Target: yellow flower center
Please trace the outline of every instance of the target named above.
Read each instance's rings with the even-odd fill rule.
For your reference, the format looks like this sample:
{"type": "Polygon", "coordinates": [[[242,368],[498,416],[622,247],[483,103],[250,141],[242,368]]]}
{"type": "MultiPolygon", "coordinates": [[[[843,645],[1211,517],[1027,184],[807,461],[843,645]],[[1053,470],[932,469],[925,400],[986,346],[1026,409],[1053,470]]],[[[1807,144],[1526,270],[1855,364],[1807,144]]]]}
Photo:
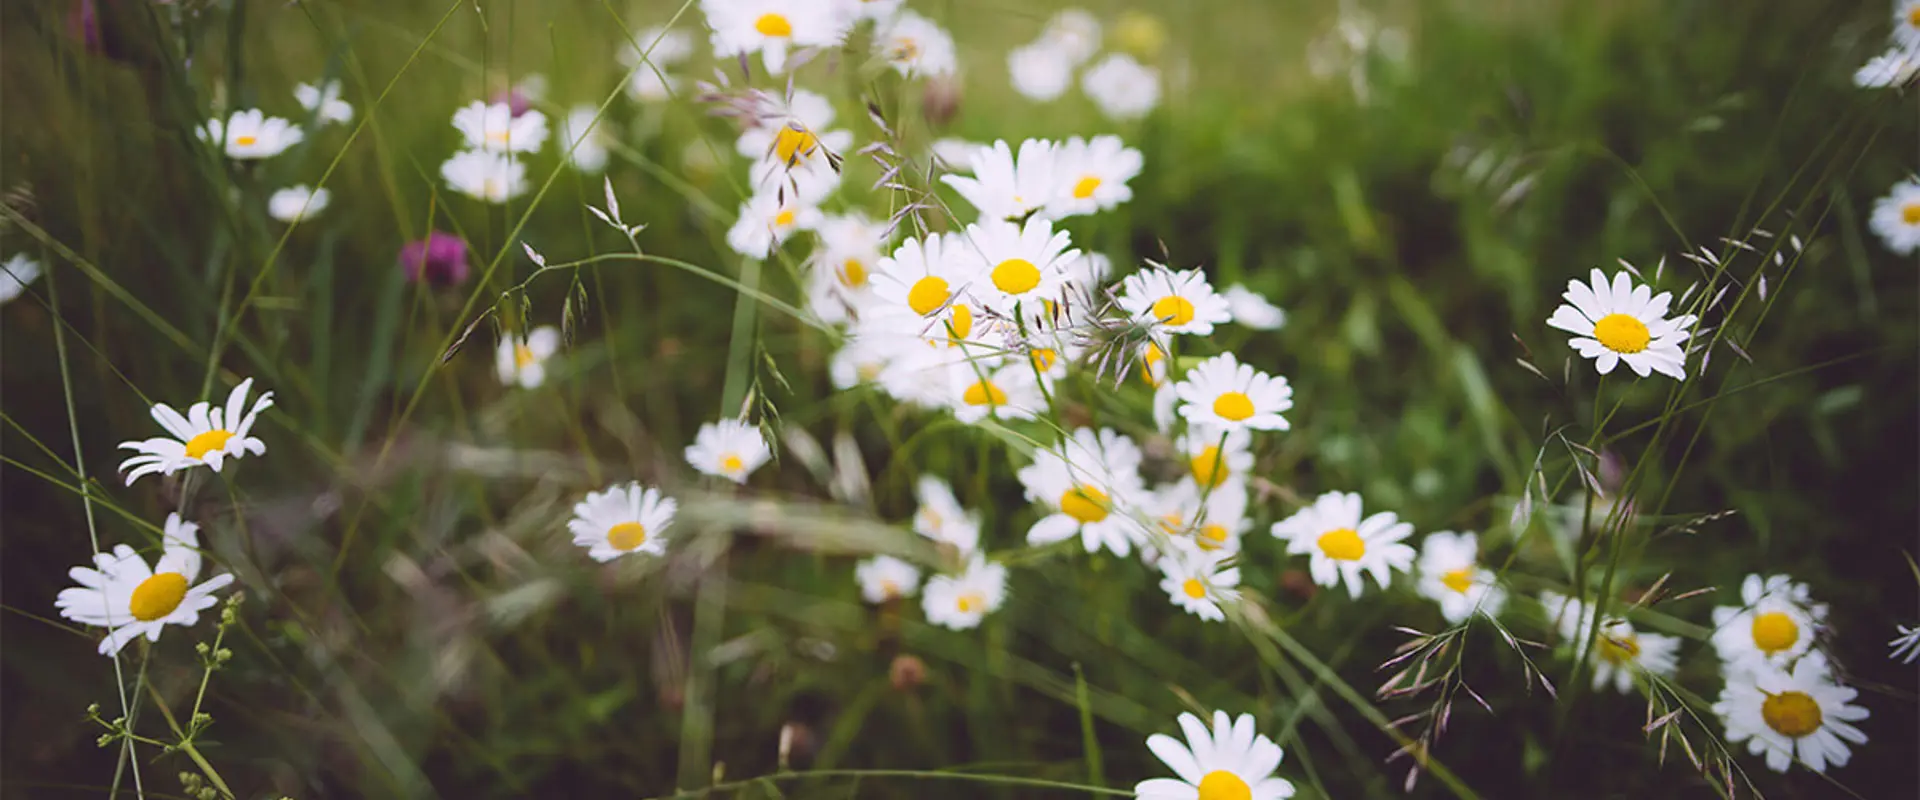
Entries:
{"type": "Polygon", "coordinates": [[[258,141],[257,137],[250,135],[243,135],[235,137],[234,142],[236,145],[246,147],[254,146],[258,141]]]}
{"type": "Polygon", "coordinates": [[[1366,543],[1353,528],[1339,528],[1322,534],[1318,539],[1318,545],[1325,555],[1332,559],[1344,561],[1357,561],[1366,553],[1366,543]]]}
{"type": "Polygon", "coordinates": [[[767,13],[759,17],[756,21],[754,27],[757,32],[768,37],[789,37],[792,33],[792,25],[786,17],[777,13],[767,13]]]}
{"type": "Polygon", "coordinates": [[[724,473],[732,473],[741,471],[744,467],[744,461],[738,454],[727,454],[721,460],[721,468],[724,473]]]}
{"type": "Polygon", "coordinates": [[[1040,272],[1034,264],[1024,259],[1015,258],[1002,261],[992,270],[991,277],[995,286],[1008,294],[1021,294],[1031,290],[1037,286],[1040,280],[1040,272]]]}
{"type": "Polygon", "coordinates": [[[1105,519],[1109,512],[1109,497],[1097,488],[1086,485],[1080,485],[1063,493],[1059,503],[1060,511],[1082,523],[1095,523],[1105,519]]]}
{"type": "Polygon", "coordinates": [[[1215,550],[1225,546],[1229,536],[1229,532],[1224,526],[1216,524],[1207,524],[1198,530],[1196,536],[1196,545],[1203,551],[1215,550]]]}
{"type": "Polygon", "coordinates": [[[1595,323],[1594,336],[1603,346],[1618,353],[1638,353],[1645,350],[1650,340],[1650,332],[1646,325],[1634,317],[1616,312],[1603,317],[1595,323]]]}
{"type": "Polygon", "coordinates": [[[775,228],[785,228],[790,227],[795,224],[796,214],[792,209],[783,208],[776,213],[773,222],[775,228]]]}
{"type": "Polygon", "coordinates": [[[500,129],[498,130],[489,131],[485,134],[485,138],[494,143],[505,144],[509,142],[510,136],[510,129],[500,129]]]}
{"type": "Polygon", "coordinates": [[[1155,302],[1152,307],[1153,316],[1165,324],[1171,326],[1181,326],[1190,323],[1196,314],[1193,304],[1185,298],[1177,295],[1170,295],[1155,302]]]}
{"type": "Polygon", "coordinates": [[[607,533],[607,538],[610,545],[619,551],[630,551],[638,547],[646,541],[646,530],[642,524],[635,522],[624,522],[612,526],[607,533]]]}
{"type": "Polygon", "coordinates": [[[1787,613],[1775,611],[1755,615],[1751,624],[1751,634],[1756,647],[1770,655],[1789,649],[1796,643],[1799,637],[1798,625],[1787,613]]]}
{"type": "Polygon", "coordinates": [[[956,609],[962,613],[973,613],[984,609],[985,599],[980,592],[969,592],[958,597],[956,601],[956,609]]]}
{"type": "Polygon", "coordinates": [[[516,367],[524,368],[536,362],[538,358],[528,345],[523,343],[514,345],[514,359],[516,367]]]}
{"type": "Polygon", "coordinates": [[[234,434],[224,429],[214,429],[196,435],[186,442],[185,454],[188,458],[203,459],[208,453],[223,449],[227,444],[234,434]]]}
{"type": "Polygon", "coordinates": [[[1163,515],[1160,519],[1160,526],[1162,531],[1169,535],[1179,534],[1185,525],[1184,520],[1182,515],[1176,512],[1163,515]]]}
{"type": "Polygon", "coordinates": [[[169,572],[155,574],[141,582],[133,591],[130,599],[129,610],[135,619],[144,622],[160,619],[174,612],[182,602],[188,589],[188,582],[184,575],[169,572]]]}
{"type": "Polygon", "coordinates": [[[1635,662],[1642,651],[1635,634],[1630,633],[1620,637],[1603,634],[1599,639],[1599,654],[1607,662],[1614,665],[1620,665],[1635,662]]]}
{"type": "Polygon", "coordinates": [[[1089,175],[1078,180],[1072,190],[1073,197],[1077,199],[1089,199],[1103,182],[1096,176],[1089,175]]]}
{"type": "Polygon", "coordinates": [[[894,42],[890,50],[891,60],[898,62],[911,62],[919,57],[920,49],[916,41],[912,38],[902,37],[894,42]]]}
{"type": "Polygon", "coordinates": [[[497,177],[488,177],[483,180],[481,194],[482,198],[493,198],[501,196],[503,192],[502,182],[497,177]]]}
{"type": "Polygon", "coordinates": [[[818,140],[810,131],[796,127],[791,123],[779,129],[774,144],[775,153],[783,163],[791,164],[812,156],[818,147],[818,140]]]}
{"type": "Polygon", "coordinates": [[[1008,397],[1004,391],[989,380],[983,379],[965,389],[962,399],[967,405],[978,406],[987,405],[994,406],[1005,405],[1008,401],[1008,397]]]}
{"type": "Polygon", "coordinates": [[[838,273],[838,278],[842,285],[851,288],[857,288],[867,284],[869,277],[867,268],[860,260],[850,258],[845,261],[838,273]]]}
{"type": "Polygon", "coordinates": [[[1207,588],[1204,582],[1196,578],[1189,578],[1182,585],[1182,591],[1189,597],[1195,599],[1200,599],[1205,597],[1207,593],[1207,588]]]}
{"type": "Polygon", "coordinates": [[[1030,351],[1030,357],[1036,369],[1041,372],[1046,372],[1052,369],[1060,356],[1056,350],[1048,348],[1035,348],[1030,351]]]}
{"type": "Polygon", "coordinates": [[[1456,593],[1465,594],[1472,584],[1472,568],[1462,568],[1449,571],[1443,574],[1440,580],[1443,585],[1456,593]]]}
{"type": "Polygon", "coordinates": [[[1920,6],[1916,6],[1907,13],[1907,22],[1911,27],[1920,28],[1920,6]]]}
{"type": "Polygon", "coordinates": [[[1223,770],[1216,770],[1205,774],[1198,786],[1198,800],[1249,800],[1252,796],[1251,787],[1237,775],[1223,770]]]}
{"type": "Polygon", "coordinates": [[[899,585],[896,581],[889,579],[883,579],[880,584],[881,595],[887,598],[895,598],[900,596],[900,589],[899,585]]]}
{"type": "Polygon", "coordinates": [[[1148,386],[1157,388],[1161,381],[1161,376],[1156,374],[1156,369],[1165,359],[1167,355],[1159,345],[1150,343],[1142,355],[1142,379],[1148,386]]]}
{"type": "Polygon", "coordinates": [[[1190,459],[1190,471],[1197,483],[1203,487],[1217,487],[1229,477],[1229,471],[1222,457],[1219,446],[1209,444],[1203,451],[1190,459]]]}
{"type": "Polygon", "coordinates": [[[1766,724],[1778,733],[1797,739],[1814,733],[1820,728],[1823,721],[1823,714],[1818,703],[1807,694],[1796,691],[1789,691],[1776,695],[1769,695],[1762,704],[1761,715],[1766,724]]]}
{"type": "Polygon", "coordinates": [[[1213,413],[1224,419],[1232,421],[1242,421],[1252,416],[1255,410],[1250,398],[1244,393],[1236,391],[1230,391],[1222,394],[1213,402],[1213,413]]]}
{"type": "MultiPolygon", "coordinates": [[[[1903,222],[1908,225],[1920,225],[1920,203],[1914,203],[1903,206],[1901,214],[1903,222]]],[[[1920,9],[1916,9],[1916,13],[1920,13],[1920,9]]]]}
{"type": "Polygon", "coordinates": [[[968,306],[964,304],[953,304],[949,323],[954,344],[970,335],[973,325],[973,314],[968,306]]]}
{"type": "Polygon", "coordinates": [[[944,279],[936,276],[928,276],[920,279],[910,288],[907,298],[909,307],[918,314],[925,315],[933,312],[946,304],[950,296],[949,285],[944,279]]]}

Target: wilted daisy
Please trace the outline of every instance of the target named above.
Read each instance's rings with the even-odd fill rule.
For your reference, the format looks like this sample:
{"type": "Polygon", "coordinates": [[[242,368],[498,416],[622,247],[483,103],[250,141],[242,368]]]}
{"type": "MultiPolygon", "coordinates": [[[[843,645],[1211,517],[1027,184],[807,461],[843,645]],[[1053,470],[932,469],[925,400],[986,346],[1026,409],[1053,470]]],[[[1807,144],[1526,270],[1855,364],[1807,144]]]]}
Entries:
{"type": "Polygon", "coordinates": [[[891,556],[879,555],[856,564],[855,577],[864,600],[872,605],[914,596],[918,592],[921,575],[919,569],[905,561],[891,556]]]}
{"type": "Polygon", "coordinates": [[[1853,79],[1856,86],[1863,88],[1887,88],[1903,86],[1912,81],[1916,73],[1920,73],[1920,56],[1904,48],[1895,47],[1882,54],[1873,57],[1855,72],[1853,79]]]}
{"type": "Polygon", "coordinates": [[[1161,588],[1167,592],[1174,605],[1205,620],[1222,621],[1225,616],[1220,604],[1237,599],[1240,574],[1236,567],[1223,567],[1222,562],[1231,554],[1224,552],[1208,552],[1184,545],[1174,547],[1157,562],[1163,573],[1161,588]]]}
{"type": "Polygon", "coordinates": [[[1156,106],[1160,98],[1160,77],[1157,70],[1140,64],[1129,56],[1122,54],[1111,54],[1089,69],[1082,77],[1081,87],[1103,114],[1116,121],[1129,121],[1143,117],[1156,106]]]}
{"type": "Polygon", "coordinates": [[[1747,742],[1749,754],[1764,755],[1768,769],[1784,773],[1795,760],[1815,772],[1823,773],[1828,766],[1845,767],[1851,755],[1847,742],[1864,746],[1868,737],[1852,723],[1869,718],[1868,710],[1853,703],[1859,692],[1835,682],[1826,656],[1816,651],[1799,660],[1790,671],[1765,664],[1750,673],[1730,675],[1713,710],[1725,724],[1728,743],[1747,742]]]}
{"type": "Polygon", "coordinates": [[[560,332],[552,326],[538,326],[527,334],[510,333],[500,341],[496,351],[496,372],[502,383],[531,389],[543,385],[546,375],[546,363],[558,350],[561,340],[560,332]]]}
{"type": "Polygon", "coordinates": [[[1286,519],[1272,525],[1270,531],[1274,536],[1287,540],[1289,554],[1310,554],[1310,574],[1318,585],[1329,587],[1345,584],[1351,597],[1357,599],[1363,591],[1362,571],[1368,572],[1382,589],[1389,587],[1392,570],[1409,571],[1415,559],[1415,550],[1403,542],[1413,531],[1413,525],[1400,521],[1393,512],[1381,512],[1362,518],[1362,500],[1358,494],[1337,492],[1324,493],[1311,504],[1286,519]]]}
{"type": "Polygon", "coordinates": [[[510,104],[505,102],[488,103],[477,101],[456,111],[451,124],[463,135],[466,148],[494,153],[530,153],[540,150],[548,134],[546,117],[540,111],[529,110],[516,115],[510,104]]]}
{"type": "Polygon", "coordinates": [[[872,275],[881,260],[888,235],[887,226],[872,221],[858,211],[847,214],[824,216],[816,228],[817,243],[809,261],[809,305],[824,322],[836,323],[848,321],[856,310],[872,303],[874,297],[872,275]]]}
{"type": "Polygon", "coordinates": [[[1451,623],[1460,623],[1477,612],[1492,617],[1498,616],[1506,600],[1506,592],[1498,583],[1494,573],[1478,563],[1477,535],[1471,533],[1436,532],[1426,536],[1422,543],[1418,562],[1419,580],[1417,587],[1420,594],[1439,603],[1444,619],[1451,623]]]}
{"type": "Polygon", "coordinates": [[[696,435],[694,443],[685,449],[685,456],[689,464],[702,473],[744,484],[748,476],[771,458],[771,450],[758,428],[741,420],[728,418],[702,425],[696,435]]]}
{"type": "Polygon", "coordinates": [[[330,201],[330,193],[326,188],[312,189],[303,184],[276,190],[268,199],[268,212],[271,217],[282,222],[293,223],[310,217],[324,210],[330,201]]]}
{"type": "Polygon", "coordinates": [[[170,513],[164,528],[162,557],[150,569],[145,559],[127,545],[118,545],[111,554],[95,554],[93,568],[75,567],[68,573],[79,586],[62,590],[55,599],[62,616],[83,624],[110,629],[97,650],[104,655],[113,655],[126,644],[144,635],[150,641],[157,641],[166,625],[194,626],[200,612],[218,603],[212,594],[232,582],[231,574],[219,574],[197,585],[192,584],[202,569],[202,557],[198,547],[198,526],[170,513]]]}
{"type": "Polygon", "coordinates": [[[851,15],[844,13],[841,0],[702,0],[701,6],[712,32],[711,40],[716,56],[724,59],[743,54],[760,53],[767,71],[777,74],[783,72],[791,51],[796,48],[837,46],[843,40],[852,22],[851,15]]]}
{"type": "Polygon", "coordinates": [[[1184,712],[1177,718],[1187,743],[1163,734],[1150,735],[1146,746],[1177,775],[1178,779],[1159,778],[1138,782],[1133,791],[1139,800],[1282,800],[1293,796],[1296,788],[1288,781],[1274,775],[1283,757],[1283,750],[1265,735],[1256,735],[1255,721],[1249,713],[1230,721],[1226,711],[1215,710],[1211,732],[1198,716],[1184,712]]]}
{"type": "Polygon", "coordinates": [[[1195,366],[1175,388],[1180,403],[1179,412],[1190,424],[1214,431],[1241,429],[1268,430],[1287,430],[1291,425],[1281,414],[1292,407],[1292,389],[1284,377],[1270,375],[1240,363],[1232,353],[1222,353],[1195,366]]]}
{"type": "Polygon", "coordinates": [[[352,120],[354,113],[353,107],[341,98],[341,87],[339,81],[333,80],[317,86],[304,83],[297,84],[294,90],[295,98],[301,107],[316,114],[316,119],[322,123],[346,123],[352,120]]]}
{"type": "Polygon", "coordinates": [[[981,220],[1019,220],[1046,206],[1055,194],[1055,144],[1046,140],[1028,139],[1021,143],[1017,155],[1004,139],[975,149],[971,152],[970,175],[944,175],[940,179],[950,186],[979,211],[981,220]]]}
{"type": "Polygon", "coordinates": [[[1030,545],[1046,545],[1078,535],[1089,554],[1104,549],[1125,557],[1143,537],[1139,523],[1130,518],[1119,506],[1145,493],[1138,472],[1142,454],[1132,440],[1111,429],[1078,428],[1065,441],[1036,451],[1034,462],[1017,471],[1027,498],[1051,511],[1035,523],[1026,536],[1030,545]]]}
{"type": "Polygon", "coordinates": [[[945,30],[930,20],[911,11],[903,11],[877,29],[875,41],[876,52],[888,61],[899,74],[909,77],[920,77],[950,75],[955,71],[955,56],[953,40],[945,30]]]}
{"type": "Polygon", "coordinates": [[[608,158],[608,148],[614,137],[608,124],[603,120],[598,120],[598,108],[590,104],[581,104],[573,107],[562,121],[558,132],[563,153],[573,167],[581,172],[596,173],[604,169],[608,158]]]}
{"type": "Polygon", "coordinates": [[[821,212],[790,193],[783,197],[776,191],[764,191],[754,195],[742,204],[737,222],[727,232],[727,242],[734,251],[750,258],[764,259],[798,230],[811,229],[818,225],[822,218],[821,212]]]}
{"type": "Polygon", "coordinates": [[[1066,264],[1078,258],[1079,252],[1070,248],[1070,235],[1064,230],[1056,231],[1049,220],[1033,218],[1021,224],[991,218],[968,226],[957,245],[961,257],[977,259],[977,269],[984,279],[973,283],[972,294],[984,304],[1009,316],[1015,315],[1016,308],[1024,303],[1030,309],[1044,308],[1044,303],[1054,299],[1066,279],[1066,264]]]}
{"type": "Polygon", "coordinates": [[[226,120],[215,118],[206,122],[198,132],[202,140],[222,147],[229,158],[244,160],[268,158],[279,154],[303,140],[303,132],[284,118],[267,117],[258,109],[247,109],[233,112],[226,120]]]}
{"type": "MultiPolygon", "coordinates": [[[[1632,691],[1634,676],[1642,671],[1661,677],[1671,677],[1677,669],[1677,657],[1680,640],[1676,637],[1636,631],[1626,619],[1610,618],[1602,621],[1598,637],[1588,649],[1593,671],[1593,688],[1597,690],[1610,685],[1619,693],[1632,691]]],[[[1593,610],[1578,600],[1544,591],[1539,598],[1564,641],[1576,646],[1585,640],[1593,621],[1593,610]]]]}
{"type": "Polygon", "coordinates": [[[1072,75],[1076,62],[1067,51],[1044,39],[1008,52],[1007,66],[1013,88],[1020,94],[1030,100],[1041,102],[1051,101],[1061,96],[1072,82],[1072,75]]]}
{"type": "Polygon", "coordinates": [[[951,545],[962,553],[970,553],[978,547],[981,522],[978,512],[968,511],[960,504],[946,481],[927,474],[918,480],[915,491],[918,507],[913,517],[913,527],[916,532],[934,541],[951,545]]]}
{"type": "Polygon", "coordinates": [[[1236,283],[1220,293],[1226,300],[1234,323],[1257,330],[1277,330],[1285,324],[1285,314],[1283,310],[1269,302],[1265,297],[1236,283]]]}
{"type": "Polygon", "coordinates": [[[265,454],[265,443],[249,434],[260,413],[273,406],[272,392],[263,392],[248,409],[246,402],[253,381],[248,377],[230,391],[224,410],[204,401],[193,404],[184,415],[165,404],[155,404],[150,411],[151,417],[168,432],[169,436],[120,443],[119,448],[139,452],[120,464],[128,485],[148,473],[168,475],[183,469],[204,465],[219,473],[226,459],[265,454]]]}
{"type": "Polygon", "coordinates": [[[501,204],[526,192],[525,164],[515,161],[508,153],[470,150],[457,153],[442,165],[440,173],[454,191],[489,203],[501,204]]]}
{"type": "Polygon", "coordinates": [[[1750,574],[1743,580],[1739,606],[1720,606],[1713,610],[1714,629],[1711,640],[1719,657],[1729,670],[1751,669],[1757,661],[1783,668],[1809,651],[1826,618],[1826,604],[1812,602],[1807,584],[1794,582],[1789,576],[1750,574]]]}
{"type": "Polygon", "coordinates": [[[1890,649],[1889,658],[1904,663],[1911,664],[1920,654],[1920,627],[1912,627],[1896,624],[1896,630],[1898,634],[1895,639],[1888,642],[1890,649]]]}
{"type": "Polygon", "coordinates": [[[1216,324],[1225,324],[1232,319],[1226,299],[1216,294],[1201,270],[1173,270],[1154,265],[1128,276],[1122,282],[1118,304],[1138,321],[1151,324],[1156,332],[1170,334],[1211,335],[1216,324]]]}
{"type": "Polygon", "coordinates": [[[665,534],[673,520],[678,505],[674,499],[666,497],[657,489],[630,482],[589,494],[573,506],[574,517],[568,524],[574,544],[588,548],[588,556],[604,563],[628,554],[660,555],[666,550],[665,534]]]}
{"type": "Polygon", "coordinates": [[[0,304],[4,304],[12,301],[25,292],[27,286],[39,277],[42,271],[40,264],[23,253],[16,253],[0,266],[0,304]]]}
{"type": "Polygon", "coordinates": [[[936,575],[927,581],[923,594],[923,610],[929,622],[954,630],[965,630],[977,627],[986,614],[998,609],[1005,600],[1006,568],[1000,564],[987,561],[984,554],[976,552],[971,555],[964,570],[958,575],[936,575]]]}
{"type": "Polygon", "coordinates": [[[1683,346],[1697,317],[1688,314],[1666,320],[1671,294],[1665,291],[1654,296],[1647,285],[1635,285],[1626,271],[1617,272],[1610,284],[1600,269],[1592,269],[1589,283],[1571,280],[1564,297],[1567,302],[1556,309],[1546,324],[1576,335],[1569,343],[1582,357],[1595,359],[1599,374],[1608,374],[1622,361],[1642,378],[1656,371],[1680,381],[1685,379],[1683,346]]]}
{"type": "Polygon", "coordinates": [[[1001,419],[1034,419],[1047,411],[1047,405],[1031,366],[1016,360],[992,370],[968,359],[952,365],[949,405],[958,421],[971,424],[990,417],[1001,419]]]}
{"type": "Polygon", "coordinates": [[[1102,135],[1089,140],[1074,136],[1056,147],[1052,179],[1055,185],[1054,193],[1044,209],[1047,216],[1057,219],[1069,216],[1090,214],[1112,208],[1131,199],[1132,193],[1127,183],[1140,173],[1143,161],[1140,151],[1126,146],[1118,136],[1102,135]]]}
{"type": "Polygon", "coordinates": [[[1920,181],[1911,178],[1895,184],[1888,194],[1875,202],[1870,218],[1870,227],[1882,240],[1888,250],[1900,255],[1909,255],[1920,248],[1920,181]]]}

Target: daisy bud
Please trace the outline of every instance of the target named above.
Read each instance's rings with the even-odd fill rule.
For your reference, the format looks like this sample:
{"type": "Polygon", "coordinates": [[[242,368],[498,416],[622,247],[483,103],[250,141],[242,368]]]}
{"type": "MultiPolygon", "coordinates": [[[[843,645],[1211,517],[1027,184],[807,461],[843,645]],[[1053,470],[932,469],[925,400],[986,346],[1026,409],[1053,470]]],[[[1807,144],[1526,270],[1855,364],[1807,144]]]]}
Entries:
{"type": "Polygon", "coordinates": [[[900,691],[908,691],[922,684],[927,676],[927,668],[922,660],[910,654],[901,654],[894,658],[889,669],[889,678],[894,689],[900,691]]]}

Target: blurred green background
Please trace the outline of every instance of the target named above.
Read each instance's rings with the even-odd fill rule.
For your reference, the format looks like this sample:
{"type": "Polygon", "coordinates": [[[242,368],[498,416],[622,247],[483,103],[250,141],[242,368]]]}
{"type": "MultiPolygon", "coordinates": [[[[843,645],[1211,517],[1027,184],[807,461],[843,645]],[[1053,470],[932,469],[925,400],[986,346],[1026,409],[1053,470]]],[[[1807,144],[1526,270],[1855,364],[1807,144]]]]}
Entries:
{"type": "MultiPolygon", "coordinates": [[[[987,519],[988,550],[1017,548],[1030,519],[1003,443],[828,382],[829,338],[779,315],[761,314],[749,342],[730,336],[738,295],[686,271],[621,262],[532,282],[525,308],[533,323],[558,324],[572,300],[574,339],[546,388],[507,392],[493,375],[490,322],[436,371],[444,344],[535,267],[508,241],[532,194],[504,210],[436,192],[453,109],[541,73],[550,117],[620,86],[623,33],[667,22],[678,3],[341,1],[292,3],[100,2],[104,47],[91,53],[72,36],[65,2],[0,7],[0,185],[10,209],[0,254],[32,253],[54,273],[0,315],[4,433],[4,747],[0,794],[30,798],[104,794],[115,762],[82,709],[115,707],[111,663],[55,616],[51,600],[89,550],[72,457],[54,329],[64,322],[81,451],[106,503],[153,524],[174,508],[175,484],[116,480],[117,442],[152,435],[145,404],[197,399],[220,322],[258,276],[259,293],[220,354],[218,385],[251,375],[278,400],[257,431],[270,448],[194,494],[207,545],[247,593],[232,666],[214,676],[205,753],[244,796],[660,796],[700,775],[708,753],[731,780],[774,772],[786,728],[794,767],[981,771],[1123,787],[1166,772],[1142,744],[1189,704],[1254,713],[1288,750],[1281,772],[1311,797],[1397,794],[1405,765],[1372,721],[1268,642],[1178,613],[1138,565],[1079,554],[1017,561],[1008,604],[977,631],[954,633],[859,604],[848,555],[908,515],[918,474],[943,474],[987,519]],[[597,566],[563,536],[567,508],[580,494],[626,478],[653,482],[739,524],[726,552],[699,546],[662,563],[597,566]],[[760,505],[704,495],[678,455],[700,422],[735,412],[748,383],[836,461],[820,471],[792,447],[754,482],[760,505]],[[216,101],[298,118],[292,85],[337,76],[367,127],[329,126],[283,157],[230,171],[191,136],[216,101]],[[464,318],[470,291],[406,284],[394,253],[430,228],[459,231],[500,268],[464,318]],[[316,181],[335,159],[332,208],[287,236],[263,212],[271,188],[316,181]],[[862,474],[871,492],[835,495],[821,476],[862,474]]],[[[861,105],[873,101],[911,141],[1120,134],[1147,157],[1127,206],[1070,224],[1076,241],[1125,265],[1164,257],[1268,294],[1290,314],[1277,334],[1228,329],[1215,342],[1293,380],[1293,431],[1263,446],[1257,532],[1323,490],[1355,490],[1425,530],[1474,530],[1513,567],[1516,594],[1567,585],[1550,547],[1515,544],[1505,521],[1548,430],[1592,420],[1596,378],[1544,324],[1569,279],[1626,258],[1676,292],[1703,272],[1676,254],[1764,228],[1808,243],[1791,277],[1773,267],[1769,315],[1736,319],[1752,363],[1722,349],[1675,438],[1650,456],[1644,431],[1609,444],[1627,462],[1651,457],[1666,524],[1728,509],[1737,513],[1631,553],[1623,585],[1734,590],[1747,572],[1790,572],[1833,606],[1829,651],[1862,692],[1871,742],[1831,778],[1862,797],[1909,796],[1919,782],[1914,670],[1886,660],[1884,643],[1920,606],[1904,551],[1915,549],[1919,280],[1865,230],[1870,203],[1914,167],[1913,96],[1853,89],[1850,72],[1885,42],[1882,3],[1448,2],[1366,4],[1374,23],[1405,35],[1404,59],[1329,45],[1356,4],[1079,2],[1111,24],[1130,11],[1162,27],[1163,105],[1139,124],[1105,122],[1079,92],[1036,105],[1007,88],[1005,52],[1035,37],[1057,3],[913,2],[956,36],[963,74],[955,113],[929,121],[922,90],[851,55],[812,62],[795,81],[830,95],[860,142],[877,136],[861,105]]],[[[1676,751],[1657,764],[1641,697],[1585,694],[1569,711],[1524,686],[1518,660],[1483,629],[1474,633],[1464,673],[1496,713],[1461,704],[1432,755],[1482,797],[1706,796],[1711,790],[1676,751]]],[[[703,38],[675,102],[610,107],[620,135],[608,175],[646,249],[734,276],[742,262],[723,245],[745,169],[731,157],[733,129],[690,96],[715,70],[703,38]]],[[[1403,625],[1436,630],[1439,613],[1404,587],[1357,602],[1288,589],[1302,563],[1256,532],[1243,574],[1285,630],[1368,699],[1403,625]]],[[[599,179],[562,169],[519,237],[558,262],[624,246],[581,207],[601,204],[599,179]]],[[[1035,788],[861,777],[747,786],[741,797],[1053,796],[1035,788]]],[[[172,703],[191,699],[206,622],[159,642],[147,679],[172,703]]],[[[1102,420],[1149,440],[1144,389],[1076,388],[1102,420]]],[[[1666,386],[1609,379],[1602,398],[1628,422],[1658,417],[1666,386]]],[[[1740,757],[1768,797],[1845,797],[1842,787],[1802,771],[1779,777],[1740,757]]],[[[1698,637],[1715,596],[1664,604],[1643,625],[1698,637]]],[[[1711,701],[1720,686],[1711,647],[1689,638],[1678,682],[1711,701]]],[[[852,158],[840,207],[886,208],[872,165],[852,158]]],[[[154,797],[176,792],[184,759],[148,751],[142,769],[154,797]]],[[[102,541],[150,542],[135,523],[102,509],[102,541]]],[[[1515,608],[1508,624],[1529,639],[1548,635],[1537,613],[1515,608]]],[[[765,290],[798,299],[790,268],[769,265],[765,290]]],[[[536,187],[559,165],[552,146],[530,163],[536,187]]],[[[1538,653],[1549,677],[1563,685],[1571,665],[1538,653]]],[[[1394,719],[1420,703],[1371,702],[1394,719]]],[[[1447,796],[1429,776],[1413,794],[1447,796]]]]}

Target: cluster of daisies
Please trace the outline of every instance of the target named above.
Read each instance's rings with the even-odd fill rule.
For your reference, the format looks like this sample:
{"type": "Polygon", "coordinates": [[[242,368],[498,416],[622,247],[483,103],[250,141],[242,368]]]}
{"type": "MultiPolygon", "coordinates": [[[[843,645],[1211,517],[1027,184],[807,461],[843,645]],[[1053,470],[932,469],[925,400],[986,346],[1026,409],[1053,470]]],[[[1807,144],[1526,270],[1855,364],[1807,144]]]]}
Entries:
{"type": "MultiPolygon", "coordinates": [[[[201,140],[217,148],[229,159],[242,162],[260,161],[278,156],[306,140],[307,131],[327,125],[349,123],[354,117],[354,106],[342,99],[339,81],[329,81],[316,85],[302,83],[295,86],[294,97],[309,119],[305,128],[285,118],[268,116],[260,109],[241,109],[206,121],[197,132],[201,140]]],[[[273,219],[288,223],[298,222],[322,212],[331,202],[330,192],[324,188],[311,188],[305,184],[296,184],[275,190],[268,197],[268,213],[273,219]]]]}
{"type": "MultiPolygon", "coordinates": [[[[1065,9],[1051,18],[1037,39],[1010,51],[1006,60],[1012,87],[1027,99],[1047,103],[1060,97],[1073,85],[1075,72],[1085,66],[1078,83],[1087,97],[1108,118],[1121,122],[1142,118],[1158,104],[1161,93],[1161,77],[1157,69],[1144,65],[1126,52],[1112,52],[1094,61],[1102,48],[1104,27],[1100,19],[1082,9],[1065,9]]],[[[1162,35],[1155,20],[1137,13],[1123,18],[1115,34],[1137,51],[1156,51],[1162,35]]]]}
{"type": "MultiPolygon", "coordinates": [[[[1855,74],[1855,84],[1866,88],[1904,88],[1920,73],[1920,0],[1901,0],[1895,4],[1890,47],[1884,54],[1874,57],[1855,74]]],[[[1888,250],[1901,255],[1910,255],[1920,249],[1920,180],[1911,176],[1898,182],[1874,204],[1868,225],[1881,239],[1888,250]]]]}

